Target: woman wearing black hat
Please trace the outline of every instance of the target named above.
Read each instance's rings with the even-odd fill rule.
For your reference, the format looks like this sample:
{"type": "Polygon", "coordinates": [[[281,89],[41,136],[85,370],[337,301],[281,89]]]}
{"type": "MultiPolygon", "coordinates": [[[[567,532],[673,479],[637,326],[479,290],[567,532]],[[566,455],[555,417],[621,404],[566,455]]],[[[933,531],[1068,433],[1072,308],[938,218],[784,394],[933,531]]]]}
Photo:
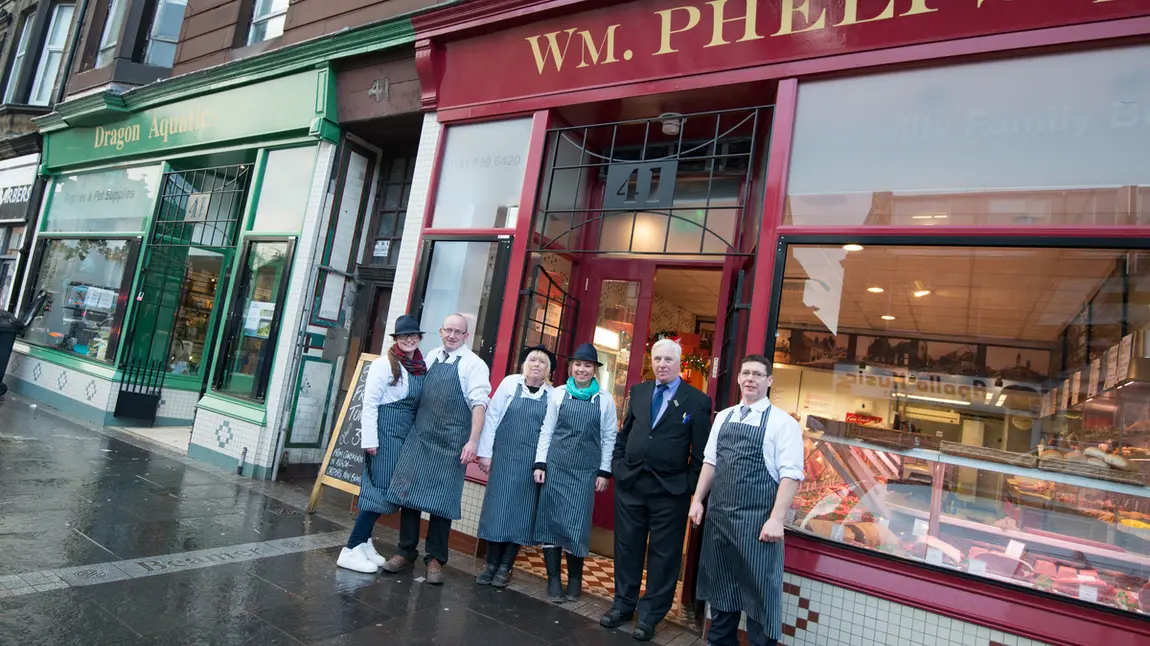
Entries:
{"type": "Polygon", "coordinates": [[[525,349],[522,354],[521,373],[506,377],[491,398],[477,452],[481,469],[490,474],[476,536],[487,541],[486,569],[477,577],[477,584],[507,587],[520,545],[534,544],[533,531],[538,489],[531,476],[538,442],[552,386],[547,382],[555,365],[554,356],[546,347],[541,345],[525,349]]]}
{"type": "Polygon", "coordinates": [[[594,345],[581,344],[570,361],[570,376],[565,387],[555,389],[550,397],[536,452],[534,477],[536,482],[542,484],[535,522],[535,540],[543,545],[548,581],[548,596],[555,604],[577,598],[581,595],[583,560],[589,553],[594,493],[606,491],[611,473],[611,463],[617,432],[617,413],[615,401],[609,392],[601,390],[595,374],[600,365],[594,345]],[[563,550],[567,553],[568,586],[565,594],[561,578],[563,550]]]}
{"type": "Polygon", "coordinates": [[[414,422],[416,411],[421,398],[426,365],[418,347],[423,335],[415,318],[404,315],[398,318],[392,335],[394,342],[385,357],[372,362],[365,381],[361,422],[361,445],[365,452],[358,516],[347,545],[342,549],[337,561],[338,566],[360,572],[375,573],[385,561],[373,546],[370,536],[380,515],[394,513],[399,508],[385,500],[390,481],[405,440],[414,422]]]}

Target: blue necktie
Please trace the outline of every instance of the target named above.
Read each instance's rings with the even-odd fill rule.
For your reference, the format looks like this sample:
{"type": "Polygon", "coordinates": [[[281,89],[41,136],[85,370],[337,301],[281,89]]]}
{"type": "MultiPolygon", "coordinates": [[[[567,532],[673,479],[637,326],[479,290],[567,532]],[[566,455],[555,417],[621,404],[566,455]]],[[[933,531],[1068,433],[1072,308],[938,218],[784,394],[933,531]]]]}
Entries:
{"type": "Polygon", "coordinates": [[[657,385],[652,402],[651,415],[651,426],[653,427],[657,422],[659,413],[662,407],[665,392],[668,390],[668,386],[661,383],[657,385]]]}

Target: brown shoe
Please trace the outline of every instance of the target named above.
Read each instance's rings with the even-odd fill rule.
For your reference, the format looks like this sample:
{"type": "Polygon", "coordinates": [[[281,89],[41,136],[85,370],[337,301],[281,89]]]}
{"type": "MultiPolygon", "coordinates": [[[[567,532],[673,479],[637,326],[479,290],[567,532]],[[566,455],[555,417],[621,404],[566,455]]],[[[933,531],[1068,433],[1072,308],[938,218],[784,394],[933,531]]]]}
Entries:
{"type": "Polygon", "coordinates": [[[441,565],[437,560],[432,559],[426,563],[427,570],[426,579],[426,583],[433,585],[442,585],[444,582],[443,574],[441,565]]]}
{"type": "Polygon", "coordinates": [[[381,569],[385,571],[393,574],[402,572],[412,567],[412,562],[399,555],[394,555],[381,566],[381,569]]]}

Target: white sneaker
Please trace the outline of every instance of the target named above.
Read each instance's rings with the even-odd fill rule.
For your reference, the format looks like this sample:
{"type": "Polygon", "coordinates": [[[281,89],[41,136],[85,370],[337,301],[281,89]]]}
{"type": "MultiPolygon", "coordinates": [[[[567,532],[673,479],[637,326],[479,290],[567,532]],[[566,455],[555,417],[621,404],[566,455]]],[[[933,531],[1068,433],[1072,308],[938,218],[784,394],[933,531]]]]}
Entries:
{"type": "Polygon", "coordinates": [[[377,551],[374,546],[373,540],[369,538],[363,545],[365,556],[378,567],[382,567],[386,561],[377,551]]]}
{"type": "Polygon", "coordinates": [[[371,561],[365,553],[365,549],[363,544],[353,548],[349,549],[344,546],[337,561],[338,566],[350,570],[365,573],[376,573],[379,568],[376,564],[371,561]]]}

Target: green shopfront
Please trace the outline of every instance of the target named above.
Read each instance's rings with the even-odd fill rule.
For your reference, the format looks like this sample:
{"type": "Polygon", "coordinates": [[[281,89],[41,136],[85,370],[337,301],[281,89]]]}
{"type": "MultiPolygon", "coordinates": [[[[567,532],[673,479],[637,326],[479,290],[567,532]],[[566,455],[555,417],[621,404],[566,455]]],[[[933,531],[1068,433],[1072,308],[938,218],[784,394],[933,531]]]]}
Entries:
{"type": "Polygon", "coordinates": [[[121,95],[104,94],[73,100],[38,122],[45,137],[41,173],[49,179],[21,301],[45,291],[49,302],[18,341],[6,381],[14,391],[96,424],[121,427],[190,427],[189,456],[259,477],[269,477],[284,421],[296,416],[299,401],[294,385],[303,368],[319,394],[307,405],[320,411],[311,430],[317,447],[340,367],[339,360],[303,359],[310,345],[323,347],[328,328],[311,325],[317,307],[334,302],[333,318],[340,319],[346,280],[317,272],[318,250],[329,256],[333,245],[352,246],[356,227],[328,222],[339,165],[340,128],[335,123],[335,79],[327,64],[288,73],[226,78],[223,84],[180,78],[121,95]]]}

